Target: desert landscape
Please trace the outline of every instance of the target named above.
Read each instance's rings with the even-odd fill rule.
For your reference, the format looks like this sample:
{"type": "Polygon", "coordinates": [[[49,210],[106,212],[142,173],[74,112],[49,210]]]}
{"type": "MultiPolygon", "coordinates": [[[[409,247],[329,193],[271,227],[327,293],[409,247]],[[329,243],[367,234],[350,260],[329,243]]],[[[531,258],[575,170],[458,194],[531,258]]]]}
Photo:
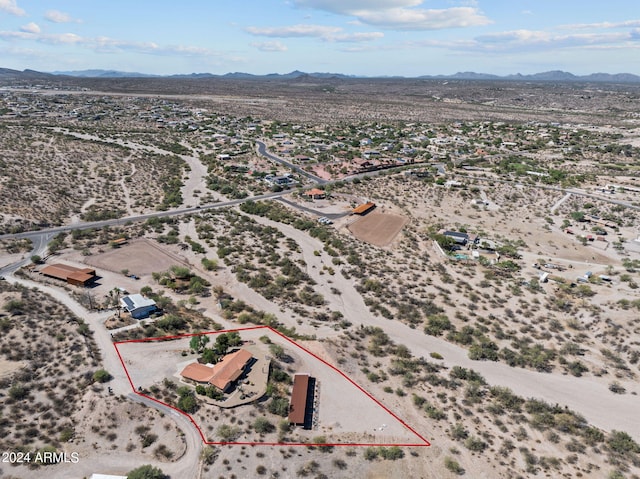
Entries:
{"type": "Polygon", "coordinates": [[[599,92],[582,84],[407,80],[294,79],[290,80],[57,79],[2,82],[0,101],[0,229],[0,382],[0,421],[3,450],[35,455],[39,450],[79,455],[78,462],[0,464],[1,477],[89,477],[94,473],[125,475],[143,464],[159,468],[169,477],[587,477],[631,478],[640,476],[639,369],[640,250],[638,166],[640,125],[634,108],[638,85],[611,85],[599,92]],[[253,357],[225,389],[180,374],[190,364],[213,368],[242,347],[253,357]],[[294,374],[307,373],[317,381],[310,400],[313,420],[304,427],[290,422],[294,374]],[[50,267],[85,271],[80,276],[56,277],[50,267]],[[239,332],[232,347],[215,341],[228,332],[239,332]],[[138,294],[151,309],[136,319],[138,294]]]}

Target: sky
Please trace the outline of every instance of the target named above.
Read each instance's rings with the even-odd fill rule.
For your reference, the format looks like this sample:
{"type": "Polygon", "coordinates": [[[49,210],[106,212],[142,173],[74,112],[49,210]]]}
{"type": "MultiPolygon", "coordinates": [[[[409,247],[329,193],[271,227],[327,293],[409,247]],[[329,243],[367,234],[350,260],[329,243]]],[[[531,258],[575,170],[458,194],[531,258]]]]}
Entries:
{"type": "Polygon", "coordinates": [[[169,74],[246,72],[255,74],[286,73],[295,70],[370,76],[411,76],[449,74],[465,71],[499,74],[528,74],[561,69],[578,75],[599,72],[640,74],[640,10],[636,0],[229,0],[0,0],[0,67],[22,70],[55,71],[102,69],[159,74],[169,74]]]}

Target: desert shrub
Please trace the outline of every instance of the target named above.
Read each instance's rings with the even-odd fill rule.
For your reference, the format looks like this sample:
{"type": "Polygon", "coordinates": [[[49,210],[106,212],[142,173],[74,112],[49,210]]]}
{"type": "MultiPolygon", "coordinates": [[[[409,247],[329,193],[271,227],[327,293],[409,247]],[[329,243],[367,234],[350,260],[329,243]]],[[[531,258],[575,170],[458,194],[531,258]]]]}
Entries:
{"type": "Polygon", "coordinates": [[[96,382],[103,383],[107,382],[112,379],[112,377],[110,373],[103,369],[98,369],[93,375],[93,380],[96,382]]]}
{"type": "Polygon", "coordinates": [[[481,452],[485,450],[488,444],[475,436],[471,436],[466,439],[464,444],[469,450],[477,452],[481,452]]]}
{"type": "Polygon", "coordinates": [[[444,460],[444,464],[447,469],[455,474],[459,475],[463,475],[465,471],[460,465],[457,461],[452,458],[447,456],[444,460]]]}
{"type": "Polygon", "coordinates": [[[253,427],[255,431],[261,434],[273,432],[275,430],[275,426],[269,421],[263,417],[258,417],[254,422],[253,427]]]}
{"type": "Polygon", "coordinates": [[[268,409],[270,413],[285,417],[289,414],[289,401],[285,398],[275,397],[269,404],[268,409]]]}
{"type": "Polygon", "coordinates": [[[626,390],[619,382],[615,381],[609,385],[609,390],[616,394],[623,394],[627,391],[626,390]]]}
{"type": "Polygon", "coordinates": [[[380,447],[377,453],[383,458],[389,460],[395,460],[400,459],[404,457],[404,451],[400,447],[396,446],[392,446],[388,448],[380,447]]]}
{"type": "Polygon", "coordinates": [[[16,383],[10,387],[8,392],[11,399],[16,401],[24,399],[28,396],[29,391],[26,386],[20,383],[16,383]]]}
{"type": "Polygon", "coordinates": [[[374,447],[367,447],[365,450],[363,455],[366,460],[371,461],[377,458],[378,456],[378,450],[374,447]]]}
{"type": "Polygon", "coordinates": [[[463,424],[459,423],[456,423],[455,425],[451,427],[450,434],[453,439],[457,440],[466,439],[468,436],[468,432],[465,428],[463,424]]]}
{"type": "Polygon", "coordinates": [[[12,299],[10,300],[4,304],[3,309],[13,314],[20,313],[23,311],[25,306],[23,301],[16,299],[12,299]]]}
{"type": "Polygon", "coordinates": [[[155,434],[145,434],[142,439],[142,448],[146,448],[152,444],[157,440],[158,436],[155,434]]]}
{"type": "Polygon", "coordinates": [[[127,474],[127,479],[166,479],[167,476],[158,468],[154,467],[150,465],[143,465],[131,471],[127,474]]]}
{"type": "Polygon", "coordinates": [[[223,424],[217,428],[217,433],[220,438],[224,441],[231,441],[237,438],[240,433],[240,429],[226,424],[223,424]]]}
{"type": "Polygon", "coordinates": [[[623,455],[629,453],[636,453],[640,452],[640,446],[634,440],[630,435],[625,432],[613,430],[607,440],[607,444],[610,449],[615,452],[623,455]]]}
{"type": "Polygon", "coordinates": [[[424,332],[429,335],[436,336],[442,335],[445,330],[450,330],[455,329],[450,321],[445,315],[441,314],[436,314],[438,315],[433,315],[428,318],[427,323],[424,329],[424,332]]]}

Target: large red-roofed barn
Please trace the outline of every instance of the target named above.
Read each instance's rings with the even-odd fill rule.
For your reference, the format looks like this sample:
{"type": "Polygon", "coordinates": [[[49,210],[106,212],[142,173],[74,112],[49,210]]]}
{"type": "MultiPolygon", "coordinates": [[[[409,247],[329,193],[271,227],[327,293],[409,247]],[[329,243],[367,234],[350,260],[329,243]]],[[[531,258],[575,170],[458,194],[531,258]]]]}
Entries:
{"type": "Polygon", "coordinates": [[[77,268],[72,266],[61,264],[53,264],[45,267],[40,270],[40,273],[46,276],[62,280],[70,284],[78,286],[85,286],[95,281],[96,279],[96,273],[94,269],[88,268],[77,268]]]}

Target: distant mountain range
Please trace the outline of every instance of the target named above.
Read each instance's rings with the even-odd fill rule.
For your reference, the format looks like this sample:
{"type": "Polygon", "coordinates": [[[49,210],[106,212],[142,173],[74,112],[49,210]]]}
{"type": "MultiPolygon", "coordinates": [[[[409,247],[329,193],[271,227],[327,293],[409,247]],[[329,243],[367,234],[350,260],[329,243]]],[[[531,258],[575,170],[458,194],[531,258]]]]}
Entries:
{"type": "Polygon", "coordinates": [[[302,77],[325,78],[359,78],[361,77],[347,75],[336,73],[323,73],[319,72],[311,73],[307,73],[296,70],[289,73],[283,74],[274,73],[263,75],[258,75],[241,72],[237,72],[227,73],[222,75],[207,73],[176,74],[172,75],[157,75],[134,72],[125,72],[110,70],[84,70],[80,71],[56,71],[51,73],[54,75],[62,75],[89,78],[218,78],[241,79],[294,79],[302,77]]]}
{"type": "Polygon", "coordinates": [[[298,70],[283,74],[276,73],[261,75],[239,72],[228,73],[221,75],[206,73],[197,73],[173,75],[156,75],[134,72],[125,72],[113,70],[103,70],[97,69],[77,71],[57,71],[50,73],[46,73],[29,70],[22,71],[0,68],[0,79],[8,79],[51,78],[67,76],[79,78],[161,78],[184,79],[214,78],[233,79],[276,80],[287,80],[308,78],[327,79],[426,79],[449,80],[468,80],[489,81],[493,80],[512,81],[557,82],[590,82],[613,83],[640,83],[640,76],[628,73],[611,74],[607,73],[596,73],[581,76],[558,70],[526,75],[516,74],[502,76],[490,74],[471,72],[459,72],[452,75],[426,75],[415,77],[389,76],[371,77],[319,72],[307,73],[298,70]]]}

